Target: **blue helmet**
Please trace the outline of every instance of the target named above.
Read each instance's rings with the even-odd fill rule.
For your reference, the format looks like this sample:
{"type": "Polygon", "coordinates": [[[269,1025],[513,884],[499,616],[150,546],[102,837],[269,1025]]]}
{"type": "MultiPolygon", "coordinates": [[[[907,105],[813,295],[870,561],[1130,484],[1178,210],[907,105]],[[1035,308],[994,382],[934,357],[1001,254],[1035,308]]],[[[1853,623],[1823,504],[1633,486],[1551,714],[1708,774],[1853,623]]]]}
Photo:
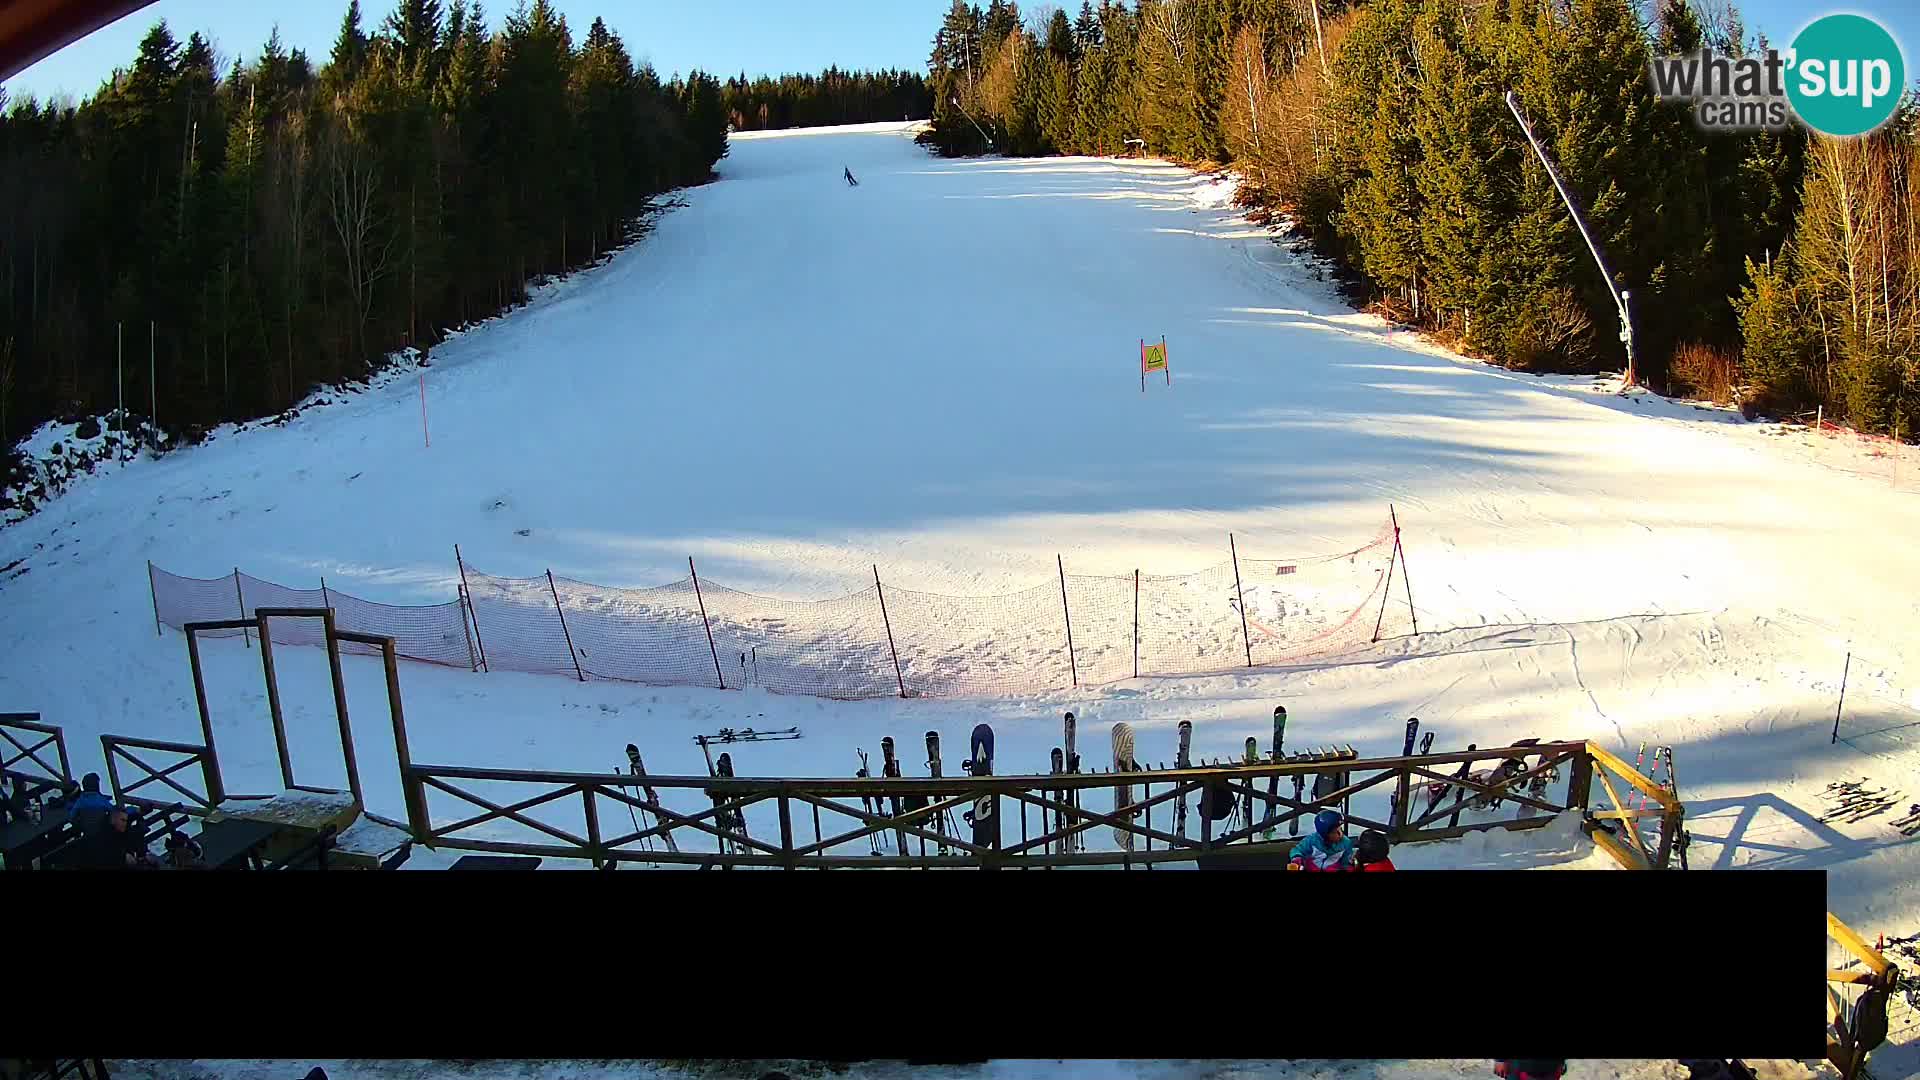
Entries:
{"type": "Polygon", "coordinates": [[[1314,827],[1316,832],[1323,840],[1327,839],[1332,831],[1342,825],[1344,821],[1342,814],[1338,811],[1331,808],[1319,810],[1314,819],[1314,827]]]}

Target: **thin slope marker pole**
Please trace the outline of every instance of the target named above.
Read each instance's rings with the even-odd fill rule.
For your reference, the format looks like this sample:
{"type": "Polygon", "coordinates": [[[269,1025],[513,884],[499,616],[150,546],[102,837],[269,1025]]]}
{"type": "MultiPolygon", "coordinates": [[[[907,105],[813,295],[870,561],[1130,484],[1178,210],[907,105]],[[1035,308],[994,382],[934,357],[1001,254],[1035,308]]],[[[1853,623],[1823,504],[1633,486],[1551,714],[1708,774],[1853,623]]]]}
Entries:
{"type": "Polygon", "coordinates": [[[1397,514],[1392,504],[1390,504],[1390,519],[1393,525],[1395,550],[1399,558],[1403,582],[1406,591],[1414,635],[1419,635],[1417,616],[1412,597],[1406,558],[1401,540],[1401,532],[1397,522],[1397,514]]]}
{"type": "Polygon", "coordinates": [[[152,561],[148,559],[147,563],[149,572],[150,593],[153,603],[157,636],[163,636],[157,601],[157,586],[155,585],[154,568],[152,561]]]}
{"type": "Polygon", "coordinates": [[[1843,669],[1843,677],[1836,706],[1836,716],[1830,745],[1837,742],[1844,702],[1844,695],[1850,670],[1851,653],[1848,651],[1843,669]]]}

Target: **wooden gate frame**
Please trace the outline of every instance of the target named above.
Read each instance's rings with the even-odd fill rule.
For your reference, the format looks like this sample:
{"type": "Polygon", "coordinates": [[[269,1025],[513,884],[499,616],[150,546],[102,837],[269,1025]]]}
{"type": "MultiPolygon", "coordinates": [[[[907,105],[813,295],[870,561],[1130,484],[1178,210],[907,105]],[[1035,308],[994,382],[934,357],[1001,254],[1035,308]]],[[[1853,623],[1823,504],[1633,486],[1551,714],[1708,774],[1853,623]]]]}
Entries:
{"type": "MultiPolygon", "coordinates": [[[[388,660],[390,705],[398,713],[397,679],[393,668],[392,639],[342,632],[335,625],[333,608],[298,608],[256,607],[253,618],[188,622],[184,626],[205,747],[215,785],[220,787],[217,757],[198,643],[198,633],[236,629],[253,629],[259,634],[262,668],[281,775],[285,789],[325,794],[347,794],[335,789],[300,784],[295,780],[273,659],[270,619],[276,618],[317,618],[322,620],[335,709],[350,793],[356,803],[364,808],[364,798],[349,720],[338,641],[349,640],[370,644],[384,644],[383,653],[388,660]]],[[[216,806],[226,795],[222,789],[213,800],[216,806]]]]}
{"type": "Polygon", "coordinates": [[[648,775],[643,787],[698,792],[714,805],[696,812],[681,812],[638,794],[643,785],[623,774],[515,770],[412,763],[402,728],[395,726],[410,828],[416,841],[430,847],[585,860],[604,868],[623,862],[727,867],[826,868],[972,867],[987,868],[1116,865],[1186,862],[1345,801],[1354,794],[1395,780],[1408,793],[1415,777],[1448,784],[1454,793],[1429,811],[1397,826],[1352,814],[1351,826],[1390,831],[1399,842],[1442,840],[1497,828],[1518,831],[1545,826],[1567,809],[1580,809],[1587,834],[1629,869],[1664,869],[1684,810],[1661,787],[1639,778],[1658,811],[1629,812],[1602,775],[1617,810],[1597,815],[1587,812],[1593,775],[1625,767],[1616,756],[1590,742],[1560,742],[1405,757],[1286,762],[1118,773],[906,779],[814,779],[648,775]],[[1152,809],[1195,794],[1211,783],[1269,809],[1264,818],[1215,838],[1204,818],[1199,839],[1153,828],[1152,809]],[[1009,835],[1006,814],[998,847],[944,834],[938,825],[945,813],[983,799],[1008,800],[1021,807],[1019,840],[1009,835]],[[1454,815],[1477,793],[1543,813],[1524,818],[1437,828],[1432,823],[1454,815]],[[1334,764],[1350,781],[1319,799],[1262,791],[1264,779],[1329,771],[1334,764]],[[1104,824],[1142,842],[1140,850],[1070,852],[1070,836],[1104,824]],[[1492,783],[1456,777],[1441,767],[1537,756],[1537,765],[1492,783]],[[1603,820],[1630,822],[1657,812],[1663,824],[1658,856],[1647,855],[1637,835],[1630,850],[1603,820]],[[778,837],[758,838],[731,823],[733,812],[768,800],[777,804],[778,837]],[[1522,790],[1535,773],[1562,764],[1571,767],[1564,806],[1533,797],[1522,790]],[[577,831],[528,817],[526,811],[579,796],[584,830],[577,831]],[[509,820],[559,843],[488,839],[458,835],[469,828],[509,820]],[[1134,786],[1137,798],[1122,811],[1102,812],[1071,796],[1085,790],[1134,786]],[[651,816],[652,824],[610,835],[600,825],[602,799],[651,816]],[[426,805],[429,788],[468,803],[480,812],[436,826],[426,805]],[[718,851],[647,850],[633,846],[672,833],[712,836],[718,851]],[[890,833],[898,838],[892,854],[833,855],[836,846],[890,833]],[[488,798],[460,781],[535,785],[540,789],[517,800],[488,798]],[[896,816],[867,810],[910,796],[925,797],[927,805],[896,816]],[[855,820],[857,826],[832,834],[821,829],[820,809],[855,820]],[[812,841],[796,837],[794,804],[812,809],[812,841]],[[1029,829],[1028,807],[1039,808],[1039,832],[1029,829]],[[921,855],[905,851],[908,837],[920,841],[921,855]]]}

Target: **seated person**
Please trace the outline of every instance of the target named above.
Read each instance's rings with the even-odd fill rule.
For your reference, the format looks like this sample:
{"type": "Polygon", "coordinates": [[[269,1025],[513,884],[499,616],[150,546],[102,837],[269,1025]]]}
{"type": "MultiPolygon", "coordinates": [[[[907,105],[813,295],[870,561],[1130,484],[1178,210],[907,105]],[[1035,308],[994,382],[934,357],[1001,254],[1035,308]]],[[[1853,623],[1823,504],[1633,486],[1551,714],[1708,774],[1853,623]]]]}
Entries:
{"type": "Polygon", "coordinates": [[[1327,871],[1344,871],[1354,868],[1354,842],[1345,835],[1344,818],[1338,810],[1326,808],[1319,811],[1314,818],[1314,834],[1303,839],[1292,849],[1288,870],[1327,871]]]}
{"type": "Polygon", "coordinates": [[[123,869],[152,864],[146,849],[144,826],[135,826],[128,807],[112,805],[103,821],[87,831],[67,849],[61,863],[66,867],[76,869],[123,869]]]}
{"type": "Polygon", "coordinates": [[[1356,845],[1356,869],[1363,872],[1379,872],[1396,870],[1389,856],[1389,843],[1387,835],[1379,830],[1367,829],[1358,837],[1356,845]]]}
{"type": "Polygon", "coordinates": [[[26,794],[27,782],[23,779],[9,782],[4,775],[0,775],[0,825],[13,821],[24,821],[30,818],[29,805],[30,801],[26,794]]]}
{"type": "Polygon", "coordinates": [[[96,773],[88,773],[83,777],[81,793],[72,799],[68,808],[68,820],[77,826],[83,835],[105,821],[113,805],[111,800],[100,791],[100,776],[96,773]]]}

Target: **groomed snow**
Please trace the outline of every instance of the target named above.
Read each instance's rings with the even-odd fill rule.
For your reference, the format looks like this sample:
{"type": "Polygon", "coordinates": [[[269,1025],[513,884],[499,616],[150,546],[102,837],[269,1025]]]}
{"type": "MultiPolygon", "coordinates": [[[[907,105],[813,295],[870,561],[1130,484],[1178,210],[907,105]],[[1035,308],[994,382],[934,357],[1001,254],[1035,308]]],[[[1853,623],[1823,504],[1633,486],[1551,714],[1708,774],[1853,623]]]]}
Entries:
{"type": "MultiPolygon", "coordinates": [[[[422,448],[417,380],[400,376],[293,419],[88,477],[33,517],[1,532],[0,703],[62,725],[81,768],[95,768],[99,732],[193,739],[198,730],[181,636],[153,632],[145,563],[204,578],[232,571],[394,603],[444,601],[455,594],[454,544],[487,571],[638,587],[677,579],[694,555],[704,579],[773,596],[813,599],[863,588],[877,563],[891,586],[960,595],[1005,594],[1053,580],[1056,552],[1078,573],[1181,573],[1221,562],[1230,530],[1243,550],[1294,556],[1356,547],[1398,508],[1422,634],[1412,637],[1404,603],[1387,608],[1388,642],[1320,667],[1123,683],[1022,697],[854,703],[408,667],[402,673],[416,761],[610,770],[633,739],[655,773],[705,773],[690,735],[724,726],[803,727],[804,740],[732,748],[739,772],[847,775],[890,734],[917,775],[921,731],[942,730],[951,774],[975,721],[996,726],[1001,772],[1043,771],[1065,708],[1080,713],[1087,761],[1099,764],[1111,722],[1136,726],[1142,760],[1170,761],[1176,721],[1195,721],[1197,756],[1230,755],[1250,733],[1266,744],[1272,705],[1288,704],[1290,746],[1350,742],[1370,754],[1396,751],[1404,718],[1419,715],[1442,750],[1530,736],[1597,739],[1630,757],[1640,742],[1673,744],[1692,818],[1695,867],[1825,867],[1834,910],[1868,935],[1920,929],[1914,845],[1877,818],[1853,825],[1817,822],[1826,783],[1864,774],[1920,798],[1910,740],[1920,646],[1920,496],[1822,460],[1818,441],[1794,429],[1618,390],[1609,380],[1521,376],[1460,359],[1343,304],[1312,266],[1227,205],[1228,184],[1162,162],[1079,158],[945,161],[926,155],[900,124],[736,137],[718,183],[689,191],[643,243],[436,348],[425,374],[433,445],[422,448]],[[1874,680],[1848,707],[1847,742],[1827,743],[1847,650],[1874,680]],[[1174,384],[1138,387],[1138,340],[1166,335],[1174,384]]],[[[234,640],[206,648],[228,786],[261,789],[277,782],[255,652],[234,640]]],[[[322,654],[291,647],[277,652],[302,781],[339,781],[322,654]]],[[[375,810],[400,814],[376,664],[347,661],[361,765],[375,810]]]]}

